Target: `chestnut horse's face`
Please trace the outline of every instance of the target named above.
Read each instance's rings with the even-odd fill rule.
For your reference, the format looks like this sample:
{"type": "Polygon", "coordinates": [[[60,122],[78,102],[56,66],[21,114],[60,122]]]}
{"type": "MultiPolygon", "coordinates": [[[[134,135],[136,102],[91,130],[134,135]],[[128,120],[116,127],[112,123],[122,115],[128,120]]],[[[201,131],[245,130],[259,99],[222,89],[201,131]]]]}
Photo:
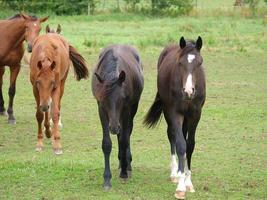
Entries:
{"type": "Polygon", "coordinates": [[[31,52],[32,50],[32,46],[33,42],[37,36],[38,36],[41,29],[41,23],[46,21],[49,18],[47,17],[40,18],[38,19],[34,19],[29,16],[25,15],[26,14],[21,14],[21,15],[25,20],[25,24],[26,28],[25,33],[25,40],[27,41],[28,45],[28,52],[31,52]]]}
{"type": "MultiPolygon", "coordinates": [[[[196,42],[194,48],[185,49],[185,53],[181,56],[179,61],[180,73],[182,76],[182,90],[183,98],[187,100],[191,100],[195,97],[196,91],[196,89],[197,75],[199,71],[202,64],[203,60],[202,56],[200,54],[200,50],[202,46],[202,41],[201,37],[199,37],[196,42]]],[[[183,37],[182,37],[180,41],[180,48],[182,49],[186,47],[186,43],[183,37]]]]}
{"type": "Polygon", "coordinates": [[[44,112],[48,111],[51,105],[51,96],[53,91],[56,87],[56,76],[54,72],[55,65],[55,61],[50,64],[50,67],[47,67],[42,69],[42,63],[40,60],[38,63],[38,67],[40,70],[40,71],[35,83],[37,88],[39,92],[40,104],[40,110],[44,112]]]}

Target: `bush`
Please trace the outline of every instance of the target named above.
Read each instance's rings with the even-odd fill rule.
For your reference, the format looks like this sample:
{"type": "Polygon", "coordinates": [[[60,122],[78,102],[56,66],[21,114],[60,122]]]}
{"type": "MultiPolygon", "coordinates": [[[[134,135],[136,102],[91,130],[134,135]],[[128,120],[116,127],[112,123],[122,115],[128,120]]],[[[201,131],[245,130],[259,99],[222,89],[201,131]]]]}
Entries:
{"type": "Polygon", "coordinates": [[[188,14],[193,8],[193,0],[152,0],[152,13],[155,14],[159,13],[163,14],[172,15],[172,16],[188,14]]]}
{"type": "Polygon", "coordinates": [[[87,14],[88,10],[88,3],[90,7],[90,13],[93,14],[97,3],[100,1],[98,0],[48,0],[44,1],[32,0],[26,0],[28,1],[22,0],[2,0],[3,6],[18,12],[23,11],[33,13],[54,13],[58,15],[76,15],[87,14]]]}

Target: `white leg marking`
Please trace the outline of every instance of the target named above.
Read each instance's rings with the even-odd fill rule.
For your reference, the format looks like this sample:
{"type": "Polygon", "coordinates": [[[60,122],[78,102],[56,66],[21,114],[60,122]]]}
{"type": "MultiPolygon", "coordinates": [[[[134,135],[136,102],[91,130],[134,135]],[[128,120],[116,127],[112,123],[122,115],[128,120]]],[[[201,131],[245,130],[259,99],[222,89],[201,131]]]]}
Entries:
{"type": "MultiPolygon", "coordinates": [[[[61,120],[61,116],[60,114],[58,125],[58,126],[61,130],[63,127],[63,125],[61,120]]],[[[50,126],[53,127],[54,125],[52,118],[50,120],[50,126]]]]}
{"type": "Polygon", "coordinates": [[[190,192],[195,192],[191,179],[191,172],[188,168],[187,162],[187,158],[185,161],[185,182],[186,190],[188,190],[190,192]]]}
{"type": "Polygon", "coordinates": [[[181,171],[179,171],[178,174],[178,179],[179,177],[178,184],[176,190],[177,191],[181,191],[185,192],[186,191],[185,180],[185,173],[181,173],[181,171]]]}
{"type": "Polygon", "coordinates": [[[187,61],[188,59],[188,63],[193,63],[191,62],[195,59],[195,55],[193,54],[188,54],[187,61]]]}
{"type": "Polygon", "coordinates": [[[171,179],[176,178],[178,178],[178,172],[177,174],[178,170],[178,166],[177,162],[176,155],[171,155],[171,174],[170,175],[171,179]]]}
{"type": "Polygon", "coordinates": [[[192,74],[190,73],[187,78],[185,86],[185,92],[189,94],[187,95],[191,95],[193,92],[193,87],[192,78],[192,74]]]}

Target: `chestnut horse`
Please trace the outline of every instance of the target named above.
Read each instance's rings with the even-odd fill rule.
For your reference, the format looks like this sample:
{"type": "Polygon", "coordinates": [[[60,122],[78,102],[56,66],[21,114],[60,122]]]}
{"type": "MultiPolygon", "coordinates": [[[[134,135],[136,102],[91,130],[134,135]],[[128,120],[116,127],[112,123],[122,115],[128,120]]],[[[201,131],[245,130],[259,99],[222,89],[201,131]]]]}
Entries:
{"type": "Polygon", "coordinates": [[[126,179],[131,171],[132,170],[131,165],[132,157],[130,147],[130,138],[133,127],[133,120],[137,110],[140,97],[143,89],[144,81],[140,58],[136,50],[132,47],[124,45],[114,45],[108,47],[100,54],[99,59],[92,82],[92,90],[95,97],[97,99],[99,115],[101,121],[103,133],[102,148],[104,154],[105,168],[103,178],[104,176],[104,188],[108,190],[111,186],[110,179],[111,181],[111,174],[109,160],[112,147],[112,144],[110,136],[110,132],[117,135],[119,147],[118,156],[121,170],[120,175],[121,178],[126,179]]]}
{"type": "Polygon", "coordinates": [[[58,24],[56,32],[53,28],[52,30],[48,24],[46,27],[46,33],[55,33],[60,34],[61,32],[61,26],[62,25],[58,24]]]}
{"type": "Polygon", "coordinates": [[[205,101],[206,91],[206,87],[204,69],[202,64],[203,59],[200,53],[200,50],[202,46],[202,40],[200,36],[196,42],[192,41],[185,41],[182,36],[180,40],[180,45],[176,44],[168,46],[162,51],[158,61],[158,91],[155,99],[145,119],[144,123],[150,127],[155,126],[163,113],[168,126],[167,131],[171,149],[171,173],[170,177],[173,182],[178,182],[175,197],[179,199],[184,199],[186,190],[190,192],[194,192],[193,185],[191,179],[191,158],[195,145],[195,134],[197,126],[201,116],[201,111],[205,101]],[[175,151],[178,156],[179,163],[177,166],[175,151]]]}
{"type": "Polygon", "coordinates": [[[45,128],[45,133],[48,138],[52,137],[52,143],[55,154],[62,154],[62,151],[60,141],[60,134],[58,128],[60,113],[61,99],[63,95],[65,82],[72,60],[77,81],[83,78],[87,78],[89,73],[84,59],[76,50],[73,46],[71,46],[61,35],[54,33],[50,33],[37,37],[33,45],[33,49],[30,64],[30,78],[33,88],[33,92],[36,102],[36,117],[38,124],[38,137],[36,150],[40,152],[43,148],[43,144],[42,123],[45,116],[44,126],[45,128]],[[54,125],[51,133],[49,120],[51,116],[54,125]]]}
{"type": "Polygon", "coordinates": [[[33,40],[38,36],[41,29],[41,25],[40,24],[48,19],[48,17],[41,18],[39,19],[35,17],[24,14],[16,14],[16,15],[6,20],[0,20],[0,82],[0,115],[6,115],[6,111],[4,105],[4,101],[2,91],[3,77],[5,70],[5,66],[10,66],[10,84],[8,93],[9,95],[9,101],[7,113],[8,113],[8,122],[11,124],[15,124],[16,122],[13,112],[13,102],[16,90],[16,81],[21,65],[21,60],[23,56],[24,52],[23,42],[26,40],[28,44],[28,51],[31,52],[33,40]]]}

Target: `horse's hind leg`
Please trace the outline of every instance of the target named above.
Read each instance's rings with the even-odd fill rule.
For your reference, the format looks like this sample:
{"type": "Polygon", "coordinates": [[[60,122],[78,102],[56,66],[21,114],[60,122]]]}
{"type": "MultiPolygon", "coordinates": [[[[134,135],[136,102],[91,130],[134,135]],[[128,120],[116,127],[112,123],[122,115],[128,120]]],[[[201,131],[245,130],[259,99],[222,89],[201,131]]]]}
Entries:
{"type": "Polygon", "coordinates": [[[2,90],[3,79],[4,71],[5,73],[5,68],[4,66],[0,66],[0,116],[4,116],[6,115],[6,111],[4,107],[4,102],[2,90]]]}
{"type": "Polygon", "coordinates": [[[43,112],[39,109],[39,104],[40,104],[39,100],[39,96],[38,92],[36,88],[33,88],[33,92],[36,102],[36,118],[38,125],[38,131],[37,140],[36,151],[42,151],[43,149],[43,143],[42,138],[43,140],[42,128],[42,124],[44,116],[43,112]]]}
{"type": "Polygon", "coordinates": [[[188,122],[188,137],[186,142],[187,144],[186,152],[187,160],[185,163],[185,176],[186,174],[185,183],[187,191],[191,192],[195,192],[191,179],[191,159],[195,146],[195,134],[198,123],[200,119],[200,113],[196,113],[193,118],[190,119],[189,117],[188,122]]]}
{"type": "Polygon", "coordinates": [[[14,67],[10,67],[10,84],[8,93],[9,95],[9,103],[7,112],[8,114],[8,123],[11,124],[15,124],[16,122],[15,118],[13,114],[13,102],[16,91],[16,81],[18,74],[20,70],[20,65],[18,65],[14,67]]]}

